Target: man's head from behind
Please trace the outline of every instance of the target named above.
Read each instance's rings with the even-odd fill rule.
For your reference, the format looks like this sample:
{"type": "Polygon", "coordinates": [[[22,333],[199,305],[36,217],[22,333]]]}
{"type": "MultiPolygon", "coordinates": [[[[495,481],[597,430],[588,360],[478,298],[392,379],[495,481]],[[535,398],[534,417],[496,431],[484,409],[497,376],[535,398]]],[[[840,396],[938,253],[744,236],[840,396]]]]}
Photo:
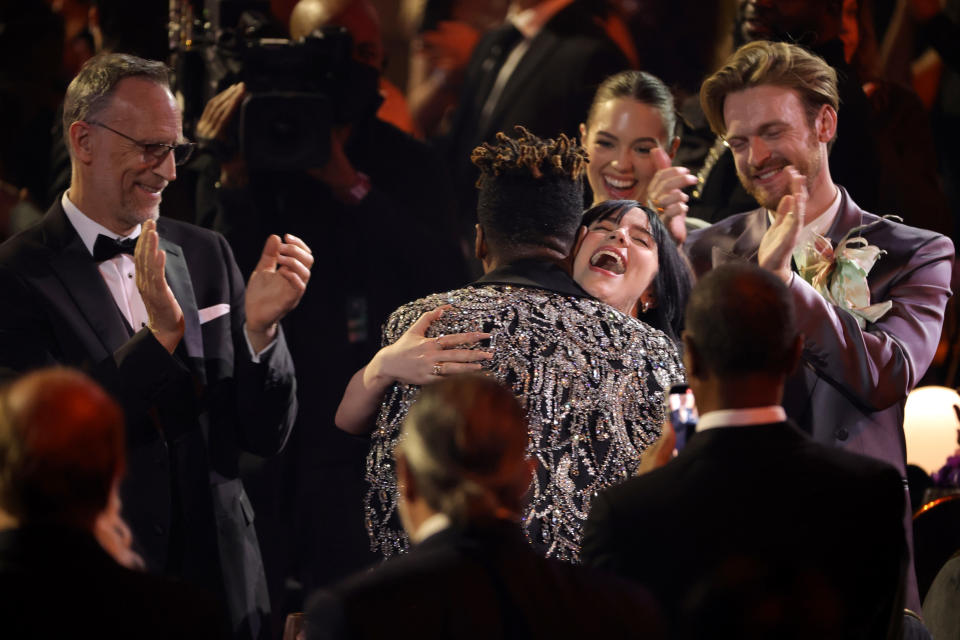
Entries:
{"type": "Polygon", "coordinates": [[[83,374],[66,368],[51,368],[27,374],[0,392],[0,509],[20,523],[53,523],[91,529],[98,514],[106,508],[113,485],[122,473],[124,462],[124,431],[122,410],[98,385],[83,374]]]}
{"type": "Polygon", "coordinates": [[[477,216],[479,224],[477,252],[482,261],[494,257],[497,262],[539,254],[565,259],[572,248],[583,212],[583,178],[586,172],[587,156],[585,150],[574,140],[562,134],[556,139],[541,139],[518,125],[518,137],[510,138],[503,133],[497,133],[495,144],[486,143],[474,150],[471,159],[480,170],[477,216]]]}
{"type": "Polygon", "coordinates": [[[396,453],[398,482],[401,496],[401,516],[407,532],[413,534],[425,518],[433,513],[442,513],[458,524],[498,518],[514,518],[519,514],[523,497],[532,480],[533,464],[525,455],[528,439],[525,413],[509,390],[490,378],[478,375],[465,375],[448,378],[424,388],[405,420],[396,453]]]}
{"type": "Polygon", "coordinates": [[[691,384],[697,394],[697,385],[711,382],[739,386],[745,379],[780,385],[797,363],[802,345],[795,322],[793,301],[786,286],[771,273],[749,263],[730,263],[713,269],[697,282],[693,290],[686,311],[686,328],[684,332],[685,359],[691,384]]]}

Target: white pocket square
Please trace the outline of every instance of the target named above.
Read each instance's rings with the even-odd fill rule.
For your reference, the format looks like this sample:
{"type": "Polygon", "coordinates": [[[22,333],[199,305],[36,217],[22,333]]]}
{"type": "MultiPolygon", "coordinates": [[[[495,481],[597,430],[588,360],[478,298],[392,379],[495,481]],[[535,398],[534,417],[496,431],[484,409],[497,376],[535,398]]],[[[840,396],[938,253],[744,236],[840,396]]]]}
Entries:
{"type": "Polygon", "coordinates": [[[230,311],[230,305],[227,303],[223,303],[200,309],[199,309],[198,313],[201,325],[219,317],[228,314],[230,311]]]}

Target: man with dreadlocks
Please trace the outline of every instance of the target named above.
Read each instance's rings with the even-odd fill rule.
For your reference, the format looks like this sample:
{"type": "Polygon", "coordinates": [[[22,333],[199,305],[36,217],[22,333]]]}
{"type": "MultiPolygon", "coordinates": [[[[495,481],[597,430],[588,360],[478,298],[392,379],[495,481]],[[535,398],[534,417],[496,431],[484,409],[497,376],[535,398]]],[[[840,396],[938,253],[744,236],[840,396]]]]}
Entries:
{"type": "MultiPolygon", "coordinates": [[[[426,336],[435,337],[442,348],[444,335],[477,332],[488,333],[492,357],[483,364],[499,381],[509,386],[526,409],[529,423],[529,455],[537,461],[536,477],[522,512],[522,527],[528,541],[548,556],[578,562],[582,527],[595,493],[634,474],[642,451],[658,437],[664,417],[663,398],[671,384],[682,381],[683,369],[673,343],[658,331],[595,300],[574,282],[562,265],[572,250],[582,212],[586,151],[563,134],[556,140],[540,139],[518,126],[519,137],[512,139],[500,133],[494,146],[488,143],[475,149],[471,159],[480,169],[476,252],[486,274],[466,288],[429,296],[404,305],[391,315],[384,329],[384,345],[396,342],[423,314],[443,306],[444,312],[435,315],[426,336]]],[[[372,438],[366,471],[369,488],[363,505],[372,547],[387,556],[407,550],[409,542],[396,516],[397,489],[392,452],[409,407],[418,396],[420,386],[396,383],[386,393],[372,438]]],[[[433,365],[432,380],[457,371],[458,363],[444,362],[433,365]]]]}

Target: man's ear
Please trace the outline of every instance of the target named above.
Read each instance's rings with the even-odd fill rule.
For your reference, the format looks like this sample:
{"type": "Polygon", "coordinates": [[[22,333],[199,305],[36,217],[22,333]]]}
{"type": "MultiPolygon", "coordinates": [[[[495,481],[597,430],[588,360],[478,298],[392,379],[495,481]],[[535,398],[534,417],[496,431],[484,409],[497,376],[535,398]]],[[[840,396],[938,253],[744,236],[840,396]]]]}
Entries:
{"type": "Polygon", "coordinates": [[[692,377],[700,378],[702,371],[702,363],[698,351],[690,334],[685,329],[681,335],[682,341],[684,346],[683,361],[688,381],[692,377]]]}
{"type": "Polygon", "coordinates": [[[573,247],[570,253],[571,259],[576,256],[579,252],[582,245],[584,239],[588,231],[586,226],[581,226],[578,231],[573,247]]]}
{"type": "Polygon", "coordinates": [[[89,164],[92,162],[94,141],[91,132],[91,127],[88,123],[81,121],[76,121],[70,125],[68,130],[69,134],[69,143],[72,157],[85,164],[89,164]]]}
{"type": "Polygon", "coordinates": [[[415,479],[413,475],[410,471],[408,463],[405,456],[400,449],[395,452],[395,464],[398,490],[406,501],[408,505],[417,498],[418,492],[415,479]]]}
{"type": "Polygon", "coordinates": [[[487,254],[488,250],[482,226],[478,222],[475,226],[476,235],[475,238],[475,255],[478,260],[483,261],[487,254]]]}
{"type": "Polygon", "coordinates": [[[822,106],[815,122],[815,127],[818,141],[826,143],[833,139],[836,134],[837,124],[837,112],[829,105],[822,106]]]}

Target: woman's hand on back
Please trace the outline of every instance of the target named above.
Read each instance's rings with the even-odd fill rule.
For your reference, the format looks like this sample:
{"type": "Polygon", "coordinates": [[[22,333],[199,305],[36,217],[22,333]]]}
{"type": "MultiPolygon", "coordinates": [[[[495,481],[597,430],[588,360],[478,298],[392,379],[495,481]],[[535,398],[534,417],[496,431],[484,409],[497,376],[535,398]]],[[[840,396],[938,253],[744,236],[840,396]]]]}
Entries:
{"type": "Polygon", "coordinates": [[[450,306],[444,306],[425,313],[394,343],[380,350],[374,357],[367,369],[367,375],[404,383],[422,385],[437,381],[442,376],[477,371],[482,368],[481,362],[491,359],[493,355],[490,351],[471,349],[459,349],[455,347],[468,346],[490,337],[490,333],[474,332],[445,335],[433,338],[426,337],[427,330],[450,306]]]}

